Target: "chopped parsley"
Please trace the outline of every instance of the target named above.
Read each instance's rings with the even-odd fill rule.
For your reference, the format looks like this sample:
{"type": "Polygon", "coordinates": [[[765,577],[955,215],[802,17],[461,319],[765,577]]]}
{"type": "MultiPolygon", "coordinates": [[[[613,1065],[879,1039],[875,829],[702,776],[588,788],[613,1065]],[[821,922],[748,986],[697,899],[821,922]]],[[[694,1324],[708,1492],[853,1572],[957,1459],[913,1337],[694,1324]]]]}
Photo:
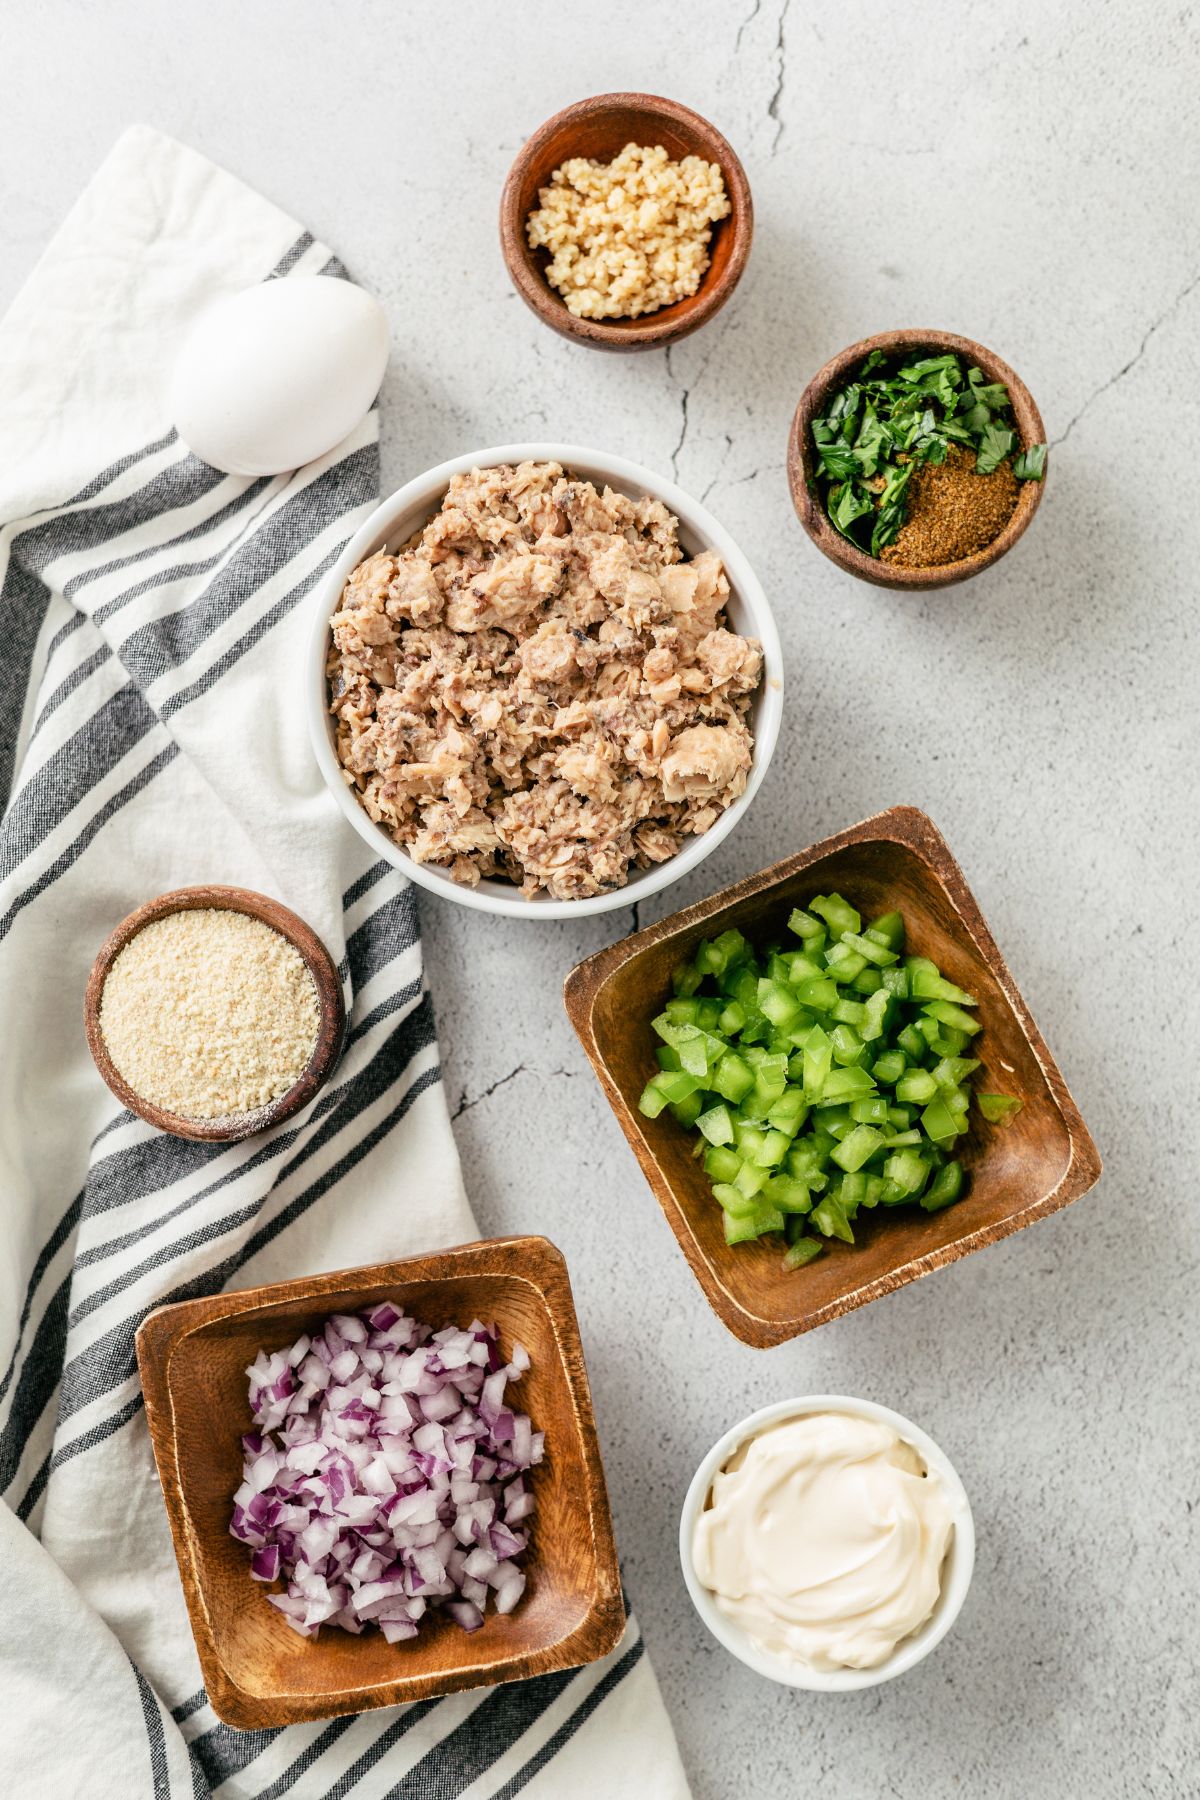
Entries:
{"type": "Polygon", "coordinates": [[[820,467],[818,478],[828,515],[837,529],[858,548],[876,556],[896,539],[906,517],[906,488],[919,463],[943,464],[953,444],[975,453],[975,473],[992,474],[1019,449],[1011,468],[1018,480],[1042,480],[1048,446],[1040,443],[1021,449],[1007,387],[987,381],[978,367],[964,368],[957,354],[924,357],[889,370],[886,354],[877,350],[868,355],[855,380],[834,394],[823,417],[814,420],[811,429],[820,467]]]}

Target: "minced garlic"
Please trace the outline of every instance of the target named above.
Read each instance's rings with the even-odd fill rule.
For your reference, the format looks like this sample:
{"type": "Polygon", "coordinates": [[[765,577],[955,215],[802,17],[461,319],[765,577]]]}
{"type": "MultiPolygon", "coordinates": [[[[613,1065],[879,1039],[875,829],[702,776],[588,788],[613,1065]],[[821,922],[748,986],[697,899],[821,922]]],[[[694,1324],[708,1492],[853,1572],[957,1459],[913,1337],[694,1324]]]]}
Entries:
{"type": "Polygon", "coordinates": [[[592,319],[635,318],[695,294],[708,265],[712,225],[731,211],[719,165],[691,155],[672,162],[663,146],[643,147],[630,142],[610,164],[574,157],[556,169],[538,196],[539,206],[529,216],[525,226],[531,247],[548,249],[552,258],[545,275],[574,316],[592,319]]]}
{"type": "Polygon", "coordinates": [[[207,908],[174,912],[144,927],[115,958],[100,995],[99,1024],[112,1062],[129,1087],[149,1103],[193,1121],[220,1119],[256,1112],[289,1091],[306,1067],[317,1042],[320,1009],[315,983],[300,953],[284,936],[255,917],[228,910],[207,908]]]}

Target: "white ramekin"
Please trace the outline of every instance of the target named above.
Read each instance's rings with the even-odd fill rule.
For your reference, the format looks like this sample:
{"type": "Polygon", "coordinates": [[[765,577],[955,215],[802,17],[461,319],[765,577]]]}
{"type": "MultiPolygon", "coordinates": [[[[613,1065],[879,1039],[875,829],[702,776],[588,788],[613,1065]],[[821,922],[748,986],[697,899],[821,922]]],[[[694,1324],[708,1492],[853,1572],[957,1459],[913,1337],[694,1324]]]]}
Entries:
{"type": "Polygon", "coordinates": [[[446,899],[489,913],[541,920],[596,913],[631,906],[692,870],[728,836],[749,807],[774,752],[782,714],[783,676],[779,637],[766,596],[742,551],[708,511],[673,484],[624,459],[582,447],[552,443],[522,443],[478,450],[453,458],[410,481],[377,508],[353,537],[317,595],[304,673],[306,706],[313,749],[325,780],[343,814],[375,852],[420,885],[446,899]],[[334,749],[333,723],[327,707],[326,669],[330,621],[349,573],[365,557],[385,547],[398,548],[438,509],[451,477],[474,468],[526,460],[555,461],[572,473],[607,484],[633,498],[646,493],[660,499],[678,517],[680,543],[689,556],[710,548],[720,555],[732,588],[727,611],[733,630],[761,641],[764,655],[764,678],[752,700],[750,722],[754,737],[752,766],[746,789],[707,833],[689,839],[669,861],[634,875],[624,887],[590,898],[562,901],[545,898],[525,899],[508,883],[488,880],[470,888],[433,865],[417,863],[368,815],[341,773],[334,749]]]}
{"type": "Polygon", "coordinates": [[[840,1692],[871,1688],[902,1674],[920,1662],[947,1634],[960,1612],[973,1576],[975,1542],[973,1518],[964,1486],[949,1459],[927,1435],[902,1415],[870,1401],[840,1395],[816,1395],[790,1399],[762,1408],[726,1432],[701,1463],[689,1487],[682,1510],[679,1541],[684,1580],[696,1610],[712,1635],[729,1651],[757,1673],[784,1685],[816,1691],[840,1692]],[[872,1668],[823,1671],[803,1667],[761,1649],[719,1609],[712,1593],[698,1580],[691,1551],[696,1524],[717,1473],[741,1444],[768,1427],[787,1419],[823,1412],[848,1414],[885,1425],[916,1449],[928,1467],[941,1478],[953,1512],[954,1528],[943,1569],[940,1595],[932,1614],[919,1630],[899,1643],[884,1663],[872,1668]]]}

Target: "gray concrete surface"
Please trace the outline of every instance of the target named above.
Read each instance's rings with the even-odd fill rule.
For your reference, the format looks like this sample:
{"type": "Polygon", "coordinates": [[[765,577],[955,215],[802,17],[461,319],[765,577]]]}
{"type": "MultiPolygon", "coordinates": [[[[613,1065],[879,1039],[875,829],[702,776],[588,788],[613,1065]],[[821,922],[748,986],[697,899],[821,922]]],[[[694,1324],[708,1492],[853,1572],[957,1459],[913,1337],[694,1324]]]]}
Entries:
{"type": "Polygon", "coordinates": [[[387,485],[465,448],[542,433],[624,451],[702,495],[749,552],[777,609],[791,682],[787,718],[771,775],[741,830],[693,877],[643,910],[654,917],[891,802],[924,806],[946,834],[1097,1138],[1108,1169],[1099,1190],[1055,1218],[795,1343],[761,1355],[739,1346],[711,1316],[592,1079],[560,1008],[561,976],[629,924],[629,915],[554,925],[493,922],[432,902],[423,913],[448,1083],[468,1184],[486,1231],[544,1230],[571,1260],[626,1576],[700,1797],[1180,1795],[1197,1791],[1197,1084],[1200,978],[1196,923],[1196,464],[1200,449],[1200,11],[1185,5],[940,1],[899,7],[776,0],[666,4],[451,6],[216,0],[198,7],[9,3],[0,19],[0,304],[6,299],[121,126],[143,117],[221,161],[309,224],[389,306],[396,342],[384,398],[387,485]],[[918,1418],[958,1462],[975,1504],[980,1553],[973,1593],[954,1636],[914,1675],[868,1695],[822,1698],[775,1690],[733,1663],[700,1633],[675,1567],[676,1512],[695,1462],[724,1426],[768,1399],[830,1388],[871,1395],[918,1418]],[[812,552],[793,517],[782,472],[787,425],[799,390],[824,357],[866,332],[905,323],[945,325],[988,342],[1016,365],[1040,402],[1055,449],[1047,499],[1031,534],[997,570],[946,596],[897,598],[856,585],[812,552]],[[502,175],[524,135],[568,99],[624,86],[666,90],[715,118],[744,156],[757,204],[756,249],[739,294],[717,322],[666,357],[608,358],[567,346],[540,327],[508,289],[493,222],[502,175]]]}

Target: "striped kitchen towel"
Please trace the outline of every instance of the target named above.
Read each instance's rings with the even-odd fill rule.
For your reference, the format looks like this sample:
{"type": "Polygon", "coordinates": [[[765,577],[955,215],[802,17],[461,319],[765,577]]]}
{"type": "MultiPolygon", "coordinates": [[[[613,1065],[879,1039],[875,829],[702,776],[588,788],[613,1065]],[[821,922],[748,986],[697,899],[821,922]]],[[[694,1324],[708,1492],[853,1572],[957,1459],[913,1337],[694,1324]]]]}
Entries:
{"type": "Polygon", "coordinates": [[[181,1800],[199,1796],[457,1797],[687,1795],[674,1741],[635,1624],[609,1659],[587,1669],[324,1724],[239,1734],[216,1720],[201,1683],[150,1450],[134,1356],[134,1330],[155,1303],[428,1249],[476,1236],[449,1130],[412,890],[340,823],[309,754],[299,690],[302,638],[320,581],[378,494],[377,416],[319,462],[275,479],[226,478],[186,451],[163,414],[167,375],[180,338],[203,305],[256,279],[340,275],[336,259],[272,206],[182,146],[141,127],[121,139],[0,326],[0,785],[9,798],[0,833],[0,1193],[5,1212],[0,1301],[0,1788],[15,1796],[181,1800]],[[202,1146],[160,1136],[119,1107],[91,1067],[81,1027],[82,992],[93,953],[116,920],[156,891],[205,879],[246,885],[286,899],[340,955],[352,1029],[335,1081],[295,1120],[241,1146],[202,1146]]]}

